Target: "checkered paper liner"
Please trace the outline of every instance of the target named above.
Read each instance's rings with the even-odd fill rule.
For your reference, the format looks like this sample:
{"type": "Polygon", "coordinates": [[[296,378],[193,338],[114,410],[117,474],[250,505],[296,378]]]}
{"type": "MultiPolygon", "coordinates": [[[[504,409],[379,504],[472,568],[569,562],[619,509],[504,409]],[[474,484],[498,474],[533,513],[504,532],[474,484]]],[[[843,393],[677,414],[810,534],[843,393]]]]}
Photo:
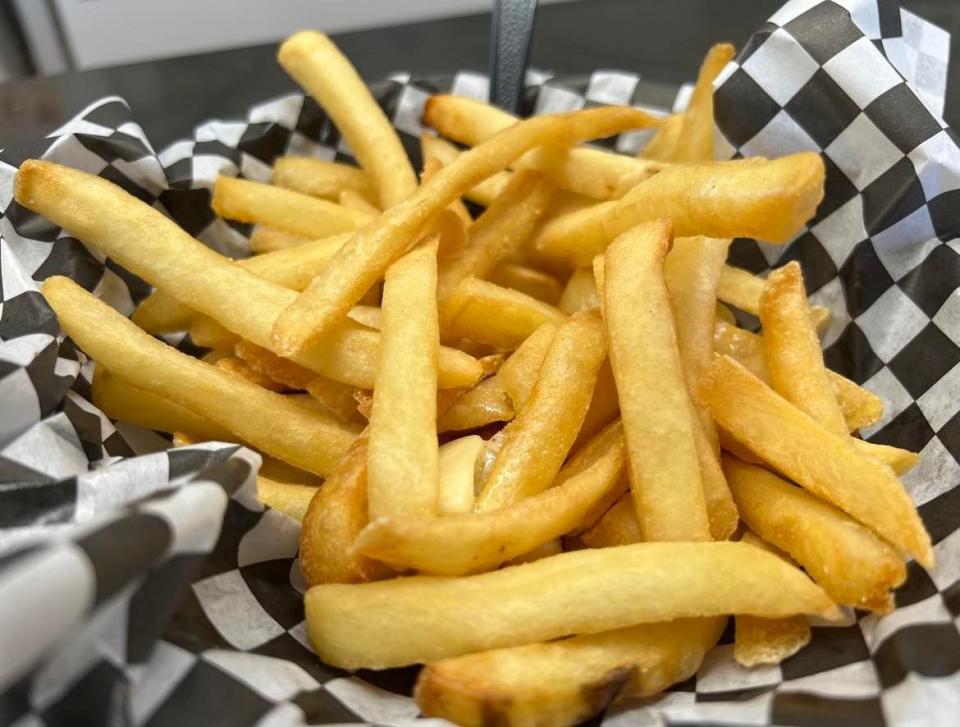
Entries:
{"type": "MultiPolygon", "coordinates": [[[[329,120],[311,100],[295,94],[253,107],[244,121],[210,121],[157,155],[121,98],[100,99],[32,148],[0,152],[0,605],[0,725],[195,725],[405,724],[419,717],[410,695],[416,668],[350,674],[321,664],[305,640],[295,521],[256,502],[254,476],[260,458],[242,447],[214,443],[175,449],[159,434],[107,418],[88,401],[92,364],[60,334],[55,318],[38,293],[38,282],[54,274],[69,276],[126,314],[148,294],[150,286],[12,201],[12,177],[21,160],[38,156],[99,174],[167,213],[198,239],[231,256],[248,254],[248,227],[214,217],[208,191],[218,173],[266,180],[272,158],[283,153],[350,158],[329,120]]],[[[604,724],[951,724],[960,719],[960,275],[960,139],[941,121],[949,36],[892,3],[861,0],[814,2],[794,0],[759,29],[716,84],[717,140],[728,155],[778,155],[802,149],[820,150],[828,168],[826,199],[806,230],[786,249],[737,239],[732,262],[760,273],[778,261],[800,260],[815,302],[829,306],[835,316],[826,337],[828,365],[880,394],[888,406],[883,421],[865,433],[871,440],[922,451],[921,464],[904,479],[935,544],[938,568],[929,573],[912,562],[894,614],[853,616],[842,627],[814,628],[811,645],[779,665],[746,670],[735,664],[728,632],[695,677],[655,699],[614,705],[600,720],[604,724]]],[[[666,87],[626,72],[599,71],[576,80],[529,73],[524,111],[534,115],[609,103],[637,105],[664,113],[684,107],[691,87],[666,87]]],[[[463,72],[450,78],[414,78],[400,74],[372,87],[416,162],[421,104],[434,91],[486,98],[487,78],[463,72]]],[[[632,153],[646,140],[641,132],[601,142],[616,151],[632,153]]],[[[174,335],[169,342],[191,351],[190,341],[174,335]]]]}

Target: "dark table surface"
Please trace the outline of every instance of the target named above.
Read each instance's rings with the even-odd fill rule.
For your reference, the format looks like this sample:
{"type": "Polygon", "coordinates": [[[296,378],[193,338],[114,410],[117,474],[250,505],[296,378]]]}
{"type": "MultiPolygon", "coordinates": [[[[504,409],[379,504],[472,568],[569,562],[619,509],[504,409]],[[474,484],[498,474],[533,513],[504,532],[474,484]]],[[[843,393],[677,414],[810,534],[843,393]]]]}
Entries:
{"type": "MultiPolygon", "coordinates": [[[[209,118],[235,118],[256,102],[293,90],[295,86],[274,60],[276,45],[271,44],[79,72],[0,85],[0,147],[14,147],[48,133],[94,99],[113,93],[125,98],[156,148],[189,134],[197,123],[209,118]]],[[[650,80],[680,83],[694,78],[702,55],[711,43],[727,39],[740,45],[781,4],[780,0],[581,0],[541,7],[537,18],[531,64],[561,74],[586,72],[598,68],[618,68],[637,72],[650,80]]],[[[365,78],[376,79],[398,69],[418,73],[442,73],[462,69],[486,70],[489,35],[489,15],[481,14],[340,34],[334,37],[365,78]]],[[[903,0],[902,5],[952,32],[952,74],[948,81],[946,120],[960,128],[960,0],[903,0]]]]}

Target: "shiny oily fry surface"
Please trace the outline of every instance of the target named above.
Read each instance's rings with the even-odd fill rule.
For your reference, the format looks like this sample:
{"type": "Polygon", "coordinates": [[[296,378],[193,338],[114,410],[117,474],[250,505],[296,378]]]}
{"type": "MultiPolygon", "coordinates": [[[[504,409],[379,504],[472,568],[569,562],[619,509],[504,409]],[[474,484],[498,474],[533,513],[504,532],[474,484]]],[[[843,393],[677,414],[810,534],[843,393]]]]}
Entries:
{"type": "Polygon", "coordinates": [[[671,218],[676,236],[704,235],[717,238],[748,237],[775,243],[785,243],[812,217],[823,195],[824,168],[822,159],[816,153],[804,152],[772,160],[752,159],[668,167],[635,187],[619,200],[601,203],[554,219],[544,226],[534,245],[542,254],[567,260],[578,266],[586,265],[616,237],[636,225],[659,218],[671,218]]]}
{"type": "Polygon", "coordinates": [[[353,237],[276,322],[273,333],[275,350],[285,356],[300,350],[330,331],[385,271],[387,267],[413,244],[418,233],[430,219],[479,182],[500,171],[529,149],[544,144],[571,144],[593,138],[600,138],[644,125],[648,119],[648,115],[635,109],[605,107],[552,116],[541,116],[518,123],[460,156],[425,183],[410,197],[391,208],[353,237]]]}
{"type": "Polygon", "coordinates": [[[389,668],[490,649],[552,639],[573,633],[591,633],[676,618],[744,613],[776,617],[808,612],[833,618],[837,608],[812,581],[777,557],[740,542],[702,543],[645,543],[608,548],[574,551],[492,572],[457,578],[419,576],[355,585],[328,584],[311,588],[306,595],[307,630],[311,643],[326,663],[344,668],[389,668]]]}
{"type": "Polygon", "coordinates": [[[814,494],[832,503],[872,529],[892,544],[915,557],[923,566],[933,567],[933,552],[929,537],[907,493],[890,468],[876,460],[858,454],[845,438],[830,433],[729,357],[717,356],[705,372],[699,393],[700,402],[708,408],[719,425],[749,450],[789,478],[814,494]]]}
{"type": "Polygon", "coordinates": [[[437,309],[437,247],[435,241],[412,250],[387,270],[382,303],[381,345],[369,431],[367,484],[370,519],[386,516],[430,516],[437,513],[439,497],[439,468],[436,424],[437,404],[437,362],[439,347],[439,327],[437,309]]]}
{"type": "Polygon", "coordinates": [[[763,468],[725,456],[724,467],[742,518],[756,534],[792,556],[837,603],[885,612],[892,608],[892,590],[901,584],[906,576],[904,563],[897,553],[868,529],[835,507],[790,484],[763,468]]]}
{"type": "Polygon", "coordinates": [[[376,190],[381,208],[386,209],[410,197],[417,188],[416,176],[396,131],[362,79],[349,61],[326,35],[315,31],[301,31],[289,37],[280,47],[277,58],[284,70],[319,103],[338,129],[376,190]]]}
{"type": "Polygon", "coordinates": [[[604,314],[610,359],[616,382],[629,459],[629,474],[638,520],[645,540],[706,540],[711,538],[694,435],[694,413],[684,379],[663,270],[664,260],[672,242],[669,222],[661,221],[641,226],[618,238],[606,251],[604,270],[604,314]]]}
{"type": "Polygon", "coordinates": [[[354,191],[372,202],[376,197],[376,192],[368,177],[361,169],[345,164],[312,157],[294,156],[282,156],[274,160],[271,181],[274,185],[313,196],[334,200],[345,190],[354,191]]]}
{"type": "Polygon", "coordinates": [[[477,500],[477,511],[494,510],[534,495],[546,489],[559,471],[575,439],[589,405],[597,373],[606,355],[601,321],[595,312],[585,312],[573,316],[558,329],[545,356],[532,392],[514,420],[504,430],[503,444],[477,500]]]}
{"type": "Polygon", "coordinates": [[[68,279],[58,276],[47,279],[41,291],[57,315],[63,328],[88,355],[135,386],[145,388],[223,426],[242,440],[276,457],[316,474],[328,475],[347,450],[357,434],[335,420],[182,353],[144,333],[127,319],[68,279]]]}

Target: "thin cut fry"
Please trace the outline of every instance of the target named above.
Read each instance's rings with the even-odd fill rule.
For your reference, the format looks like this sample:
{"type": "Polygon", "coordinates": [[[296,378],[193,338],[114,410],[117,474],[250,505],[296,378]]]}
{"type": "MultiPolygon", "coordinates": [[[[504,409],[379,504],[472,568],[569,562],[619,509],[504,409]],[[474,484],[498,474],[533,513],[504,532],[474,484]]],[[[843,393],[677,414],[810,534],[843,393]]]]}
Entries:
{"type": "Polygon", "coordinates": [[[601,320],[596,312],[582,312],[574,315],[559,328],[543,361],[534,389],[514,420],[504,430],[503,444],[477,501],[477,511],[494,510],[534,495],[547,488],[558,472],[571,447],[588,408],[597,373],[606,355],[601,320]]]}
{"type": "Polygon", "coordinates": [[[718,322],[722,322],[731,326],[736,326],[737,322],[736,318],[729,306],[717,300],[715,311],[715,317],[718,322]]]}
{"type": "MultiPolygon", "coordinates": [[[[610,456],[610,450],[622,451],[624,446],[622,423],[616,420],[600,431],[582,446],[568,459],[552,484],[552,487],[556,487],[589,468],[598,461],[610,456]]],[[[624,470],[616,487],[609,489],[595,504],[584,517],[580,526],[570,533],[575,534],[593,526],[608,509],[624,494],[629,494],[629,484],[624,470]]]]}
{"type": "Polygon", "coordinates": [[[381,211],[361,194],[351,189],[346,189],[341,191],[338,197],[339,204],[345,208],[351,210],[373,217],[379,215],[381,211]]]}
{"type": "Polygon", "coordinates": [[[584,531],[580,536],[581,540],[591,548],[600,548],[642,542],[642,538],[631,494],[627,491],[603,515],[592,527],[584,531]]]}
{"type": "Polygon", "coordinates": [[[734,57],[735,51],[732,45],[722,42],[710,48],[701,66],[698,77],[687,107],[682,116],[683,121],[680,131],[675,160],[682,162],[709,161],[714,159],[714,143],[713,82],[727,63],[734,57]]]}
{"type": "Polygon", "coordinates": [[[62,327],[87,354],[138,388],[147,388],[223,426],[244,441],[296,466],[321,475],[328,474],[350,445],[356,434],[334,420],[180,352],[143,332],[121,315],[67,278],[55,276],[44,282],[42,293],[57,314],[62,327]]]}
{"type": "Polygon", "coordinates": [[[436,514],[439,502],[439,466],[436,424],[437,408],[437,362],[439,347],[439,327],[437,309],[437,247],[435,241],[416,248],[387,269],[382,306],[382,340],[369,427],[368,460],[368,507],[371,520],[383,517],[400,516],[426,517],[436,514]]]}
{"type": "Polygon", "coordinates": [[[557,306],[561,311],[569,315],[581,310],[599,308],[599,303],[597,289],[594,279],[593,270],[589,268],[579,268],[572,273],[567,282],[557,306]]]}
{"type": "MultiPolygon", "coordinates": [[[[425,155],[421,177],[421,184],[426,183],[440,171],[445,165],[438,158],[430,157],[425,155]]],[[[447,211],[453,213],[466,225],[471,224],[472,218],[462,199],[458,197],[447,207],[447,211]]]]}
{"type": "MultiPolygon", "coordinates": [[[[501,171],[489,177],[464,193],[465,197],[475,203],[488,208],[502,193],[511,178],[511,172],[501,171]]],[[[445,166],[453,162],[461,153],[452,143],[425,131],[420,137],[422,153],[425,158],[436,158],[445,166]]]]}
{"type": "Polygon", "coordinates": [[[440,491],[438,508],[441,514],[446,515],[472,512],[475,500],[474,486],[476,462],[486,443],[479,435],[469,435],[445,443],[439,449],[440,491]]]}
{"type": "MultiPolygon", "coordinates": [[[[617,154],[588,148],[565,149],[544,147],[529,153],[512,165],[518,169],[534,169],[541,172],[554,186],[597,199],[609,199],[621,196],[636,184],[659,171],[662,165],[617,154]]],[[[446,95],[435,95],[429,99],[424,112],[424,123],[433,127],[442,135],[474,147],[518,122],[517,118],[495,107],[469,98],[446,95]]],[[[658,125],[659,120],[649,115],[637,129],[658,125]]]]}
{"type": "Polygon", "coordinates": [[[268,350],[246,341],[241,340],[235,346],[236,355],[242,360],[248,364],[250,368],[261,375],[295,390],[305,390],[317,375],[293,362],[279,357],[268,350]]]}
{"type": "Polygon", "coordinates": [[[664,259],[671,245],[670,222],[661,221],[641,226],[617,239],[605,253],[603,300],[609,352],[619,398],[630,465],[628,470],[639,523],[645,540],[708,540],[710,532],[694,435],[694,413],[684,380],[663,272],[664,259]]]}
{"type": "MultiPolygon", "coordinates": [[[[723,269],[717,289],[717,296],[719,300],[754,315],[759,316],[760,312],[761,298],[765,283],[764,279],[738,267],[727,265],[723,269]]],[[[820,333],[829,322],[830,316],[829,309],[818,305],[809,307],[810,317],[815,330],[820,333]]]]}
{"type": "Polygon", "coordinates": [[[279,393],[284,393],[289,388],[277,381],[255,370],[244,361],[238,358],[232,357],[221,357],[214,365],[219,369],[232,375],[240,377],[256,385],[271,391],[279,393]]]}
{"type": "Polygon", "coordinates": [[[665,169],[636,187],[619,200],[602,203],[552,220],[545,225],[534,244],[541,254],[568,260],[576,266],[586,265],[616,237],[636,225],[659,218],[672,219],[676,236],[703,235],[719,238],[750,237],[774,243],[788,242],[814,213],[823,196],[824,168],[822,158],[817,153],[803,152],[772,160],[744,160],[673,166],[665,169]]]}
{"type": "Polygon", "coordinates": [[[540,369],[559,327],[553,323],[545,323],[538,328],[511,354],[499,369],[495,378],[500,382],[515,411],[520,411],[526,403],[537,381],[540,369]]]}
{"type": "Polygon", "coordinates": [[[563,288],[557,278],[549,274],[528,266],[512,263],[500,263],[490,275],[490,281],[503,287],[514,289],[550,305],[556,306],[562,293],[563,288]]]}
{"type": "Polygon", "coordinates": [[[406,200],[417,188],[416,176],[396,131],[353,66],[326,35],[313,31],[301,31],[288,38],[281,46],[278,53],[278,62],[324,109],[341,133],[364,172],[375,187],[381,208],[386,209],[406,200]]]}
{"type": "Polygon", "coordinates": [[[359,194],[370,201],[376,200],[376,192],[368,177],[361,169],[345,164],[311,157],[293,156],[281,156],[274,161],[271,180],[274,185],[313,196],[333,200],[337,199],[341,192],[348,190],[359,194]]]}
{"type": "Polygon", "coordinates": [[[443,312],[442,329],[445,339],[462,338],[508,350],[514,349],[541,326],[547,323],[562,323],[567,317],[557,309],[526,294],[475,278],[467,278],[458,284],[446,299],[443,312]]]}
{"type": "Polygon", "coordinates": [[[410,198],[388,210],[346,244],[297,300],[277,321],[274,327],[275,350],[283,356],[301,350],[330,331],[396,259],[413,244],[424,224],[476,183],[501,170],[529,149],[544,144],[564,145],[621,132],[645,124],[649,116],[639,110],[613,107],[603,107],[554,116],[541,116],[518,123],[459,157],[422,186],[410,198]]]}
{"type": "Polygon", "coordinates": [[[257,477],[257,497],[262,504],[279,511],[298,522],[302,523],[312,499],[319,488],[315,486],[275,481],[260,474],[257,477]]]}
{"type": "Polygon", "coordinates": [[[418,576],[354,585],[329,584],[312,587],[306,595],[307,630],[311,643],[324,663],[343,668],[390,668],[483,650],[552,639],[574,633],[594,633],[626,626],[688,617],[744,613],[773,617],[810,613],[834,619],[838,612],[825,593],[797,569],[758,548],[734,542],[643,543],[608,549],[571,551],[523,565],[461,578],[418,576]]]}
{"type": "Polygon", "coordinates": [[[214,320],[205,316],[200,315],[194,317],[190,325],[189,334],[194,344],[202,348],[208,348],[225,352],[229,352],[241,338],[228,330],[214,320]]]}
{"type": "Polygon", "coordinates": [[[490,570],[578,527],[593,505],[618,483],[624,463],[624,454],[622,446],[608,449],[607,454],[585,470],[558,485],[525,500],[511,504],[494,511],[461,514],[429,519],[409,517],[383,518],[372,522],[359,536],[355,546],[358,552],[385,562],[399,570],[410,568],[427,573],[454,575],[490,570]]]}
{"type": "Polygon", "coordinates": [[[479,428],[491,423],[511,420],[515,415],[515,410],[498,375],[494,375],[478,384],[458,398],[438,417],[437,424],[438,432],[462,431],[479,428]]]}
{"type": "Polygon", "coordinates": [[[577,451],[581,446],[614,420],[619,415],[619,402],[613,373],[609,361],[605,361],[599,369],[590,404],[571,451],[577,451]]]}
{"type": "Polygon", "coordinates": [[[255,255],[296,247],[307,242],[309,239],[261,225],[256,225],[250,237],[250,252],[255,255]]]}
{"type": "MultiPolygon", "coordinates": [[[[58,224],[147,281],[165,285],[168,291],[197,312],[203,313],[246,340],[271,349],[270,329],[280,313],[297,298],[295,292],[270,282],[233,263],[185,233],[167,217],[105,179],[47,162],[29,160],[22,165],[16,179],[16,197],[21,203],[58,224]]],[[[321,344],[291,358],[305,367],[339,381],[364,388],[373,388],[380,334],[349,320],[342,320],[321,344]]],[[[443,389],[468,385],[479,379],[482,372],[478,363],[466,353],[443,347],[439,359],[439,384],[443,389]]],[[[301,248],[271,254],[296,254],[301,248]]],[[[251,264],[268,256],[251,258],[251,264]]]]}
{"type": "Polygon", "coordinates": [[[335,203],[266,184],[232,177],[220,176],[215,182],[212,203],[214,212],[224,218],[265,225],[308,239],[321,238],[357,229],[369,219],[369,215],[348,209],[335,203]]]}
{"type": "Polygon", "coordinates": [[[895,551],[871,532],[835,507],[788,483],[763,468],[725,456],[724,466],[743,519],[753,531],[797,560],[828,594],[839,603],[886,612],[893,607],[891,591],[905,580],[906,570],[902,560],[895,551]]]}
{"type": "Polygon", "coordinates": [[[674,161],[679,155],[678,146],[680,142],[684,121],[683,113],[670,115],[662,120],[661,124],[647,144],[637,154],[638,158],[668,162],[674,161]]]}
{"type": "Polygon", "coordinates": [[[789,403],[743,367],[728,357],[718,355],[703,376],[699,395],[702,404],[710,410],[717,423],[748,449],[776,469],[814,494],[832,503],[872,529],[897,547],[913,555],[921,565],[932,567],[933,553],[929,537],[908,495],[890,468],[874,459],[862,456],[844,439],[825,430],[807,415],[789,403]]]}
{"type": "MultiPolygon", "coordinates": [[[[800,615],[777,619],[770,619],[747,615],[738,615],[735,619],[734,657],[739,664],[746,667],[751,667],[763,664],[777,664],[796,653],[810,642],[811,636],[810,626],[806,617],[800,615]]],[[[740,541],[785,558],[784,554],[747,530],[740,541]]]]}

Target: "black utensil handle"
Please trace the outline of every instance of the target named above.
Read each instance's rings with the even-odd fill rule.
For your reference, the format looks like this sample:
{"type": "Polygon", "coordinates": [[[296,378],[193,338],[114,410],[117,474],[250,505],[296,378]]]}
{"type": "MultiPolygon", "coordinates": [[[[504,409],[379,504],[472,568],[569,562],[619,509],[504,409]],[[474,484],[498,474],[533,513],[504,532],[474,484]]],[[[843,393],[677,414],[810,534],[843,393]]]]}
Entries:
{"type": "Polygon", "coordinates": [[[494,0],[491,29],[490,76],[490,102],[511,113],[516,113],[519,109],[525,74],[529,57],[537,0],[494,0]]]}

